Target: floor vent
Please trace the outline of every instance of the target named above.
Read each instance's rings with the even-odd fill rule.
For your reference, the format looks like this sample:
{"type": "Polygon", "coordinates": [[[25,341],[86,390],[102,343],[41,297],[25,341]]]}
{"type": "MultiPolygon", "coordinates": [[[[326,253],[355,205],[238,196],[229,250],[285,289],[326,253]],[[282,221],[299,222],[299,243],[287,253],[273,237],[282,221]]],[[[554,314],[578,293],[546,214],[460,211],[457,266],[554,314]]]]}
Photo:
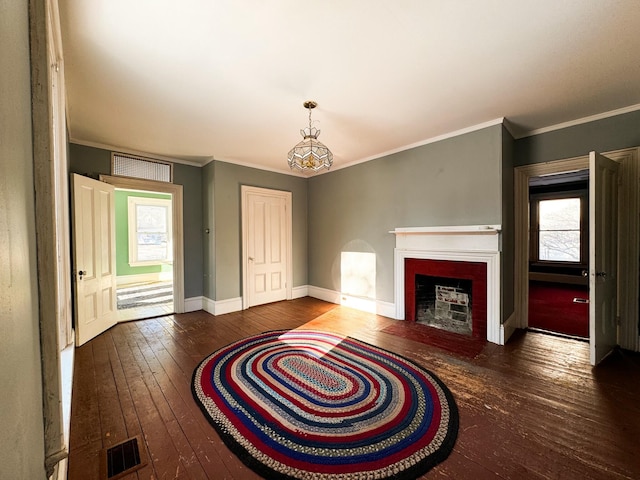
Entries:
{"type": "Polygon", "coordinates": [[[102,470],[104,474],[101,478],[112,480],[122,477],[142,467],[147,464],[146,451],[140,440],[140,436],[135,436],[109,448],[103,450],[102,458],[104,467],[102,470]]]}

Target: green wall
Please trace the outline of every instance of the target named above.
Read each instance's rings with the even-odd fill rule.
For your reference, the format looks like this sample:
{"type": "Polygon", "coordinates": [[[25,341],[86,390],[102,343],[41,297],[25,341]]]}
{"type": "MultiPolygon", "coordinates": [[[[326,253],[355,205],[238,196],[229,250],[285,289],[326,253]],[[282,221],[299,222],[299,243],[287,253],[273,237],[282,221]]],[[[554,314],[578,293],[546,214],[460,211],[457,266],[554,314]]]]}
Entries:
{"type": "Polygon", "coordinates": [[[340,291],[340,260],[342,251],[370,252],[376,254],[376,300],[394,303],[394,258],[395,236],[388,232],[397,227],[440,226],[488,224],[501,224],[502,218],[502,124],[401,152],[347,168],[309,178],[309,285],[340,291]]]}
{"type": "Polygon", "coordinates": [[[165,199],[171,199],[171,195],[165,194],[158,194],[136,191],[136,192],[120,190],[116,190],[115,195],[116,231],[116,275],[121,276],[165,272],[173,271],[171,265],[159,264],[160,265],[138,266],[133,267],[129,265],[129,227],[128,222],[129,218],[128,201],[129,197],[165,199]]]}
{"type": "Polygon", "coordinates": [[[45,479],[43,403],[36,253],[35,211],[32,136],[28,1],[0,0],[0,252],[0,384],[3,388],[0,403],[0,479],[45,479]]]}
{"type": "Polygon", "coordinates": [[[205,254],[207,270],[204,274],[208,290],[204,290],[206,297],[217,300],[230,299],[240,297],[242,293],[241,272],[242,239],[241,228],[241,186],[245,185],[292,192],[292,215],[293,241],[292,245],[293,265],[293,287],[306,285],[308,280],[307,267],[307,179],[299,177],[266,171],[219,161],[214,161],[205,167],[202,177],[203,183],[203,196],[209,204],[206,221],[214,221],[216,224],[205,224],[211,231],[205,242],[207,252],[205,254]]]}
{"type": "MultiPolygon", "coordinates": [[[[203,256],[202,219],[202,191],[201,168],[175,163],[174,168],[174,184],[183,185],[183,230],[185,263],[184,274],[185,298],[198,297],[202,295],[203,256]]],[[[69,167],[70,173],[77,173],[96,178],[101,174],[110,174],[111,151],[102,149],[74,144],[69,145],[69,167]]]]}

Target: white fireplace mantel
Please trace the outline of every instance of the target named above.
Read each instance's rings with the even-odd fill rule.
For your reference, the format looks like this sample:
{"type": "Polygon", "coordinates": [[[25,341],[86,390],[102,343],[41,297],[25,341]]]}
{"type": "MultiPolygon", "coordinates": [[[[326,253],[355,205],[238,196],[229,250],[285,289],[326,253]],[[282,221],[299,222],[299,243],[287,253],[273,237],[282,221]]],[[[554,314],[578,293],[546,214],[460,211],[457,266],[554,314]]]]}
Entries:
{"type": "Polygon", "coordinates": [[[396,237],[394,282],[395,290],[396,319],[405,319],[405,299],[404,272],[405,258],[457,261],[487,263],[487,341],[494,343],[503,344],[500,303],[500,294],[501,290],[500,279],[501,225],[474,225],[472,226],[413,227],[396,228],[392,232],[396,237]]]}

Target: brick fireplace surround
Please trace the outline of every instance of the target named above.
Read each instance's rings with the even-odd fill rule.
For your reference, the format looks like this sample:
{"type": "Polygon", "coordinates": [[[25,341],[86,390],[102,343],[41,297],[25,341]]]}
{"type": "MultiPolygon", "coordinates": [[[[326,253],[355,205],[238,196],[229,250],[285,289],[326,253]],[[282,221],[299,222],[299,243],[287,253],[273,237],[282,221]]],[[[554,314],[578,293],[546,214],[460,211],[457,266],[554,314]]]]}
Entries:
{"type": "Polygon", "coordinates": [[[487,269],[486,263],[478,262],[465,262],[444,260],[405,258],[405,321],[416,321],[416,275],[424,275],[456,279],[472,280],[472,302],[471,306],[472,316],[472,336],[481,339],[486,339],[487,327],[487,269]]]}
{"type": "Polygon", "coordinates": [[[472,307],[473,337],[485,339],[491,343],[504,344],[504,332],[501,324],[500,297],[500,226],[477,225],[473,226],[430,227],[397,228],[391,232],[396,235],[394,286],[395,290],[396,319],[415,320],[415,273],[454,278],[458,275],[464,275],[457,278],[471,278],[474,302],[472,307]]]}

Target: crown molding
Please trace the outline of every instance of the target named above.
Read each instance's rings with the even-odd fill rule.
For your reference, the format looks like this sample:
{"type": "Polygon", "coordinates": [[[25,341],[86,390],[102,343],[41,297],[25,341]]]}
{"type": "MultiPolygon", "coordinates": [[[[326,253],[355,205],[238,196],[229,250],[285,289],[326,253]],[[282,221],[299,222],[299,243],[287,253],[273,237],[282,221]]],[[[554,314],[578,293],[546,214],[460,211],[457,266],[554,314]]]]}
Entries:
{"type": "Polygon", "coordinates": [[[640,110],[640,104],[633,105],[581,118],[565,122],[550,126],[524,132],[514,138],[518,139],[541,134],[550,132],[587,123],[612,117],[640,110]]]}
{"type": "Polygon", "coordinates": [[[213,157],[201,157],[207,162],[205,163],[201,163],[178,158],[165,156],[152,153],[129,149],[101,143],[81,140],[70,137],[68,142],[70,143],[95,148],[99,148],[105,150],[144,157],[152,159],[181,164],[198,167],[201,167],[205,164],[213,160],[213,157]]]}
{"type": "Polygon", "coordinates": [[[338,170],[387,156],[414,148],[441,141],[483,129],[489,127],[505,123],[505,117],[500,117],[495,119],[454,131],[406,145],[390,150],[334,167],[332,171],[338,170]]]}

